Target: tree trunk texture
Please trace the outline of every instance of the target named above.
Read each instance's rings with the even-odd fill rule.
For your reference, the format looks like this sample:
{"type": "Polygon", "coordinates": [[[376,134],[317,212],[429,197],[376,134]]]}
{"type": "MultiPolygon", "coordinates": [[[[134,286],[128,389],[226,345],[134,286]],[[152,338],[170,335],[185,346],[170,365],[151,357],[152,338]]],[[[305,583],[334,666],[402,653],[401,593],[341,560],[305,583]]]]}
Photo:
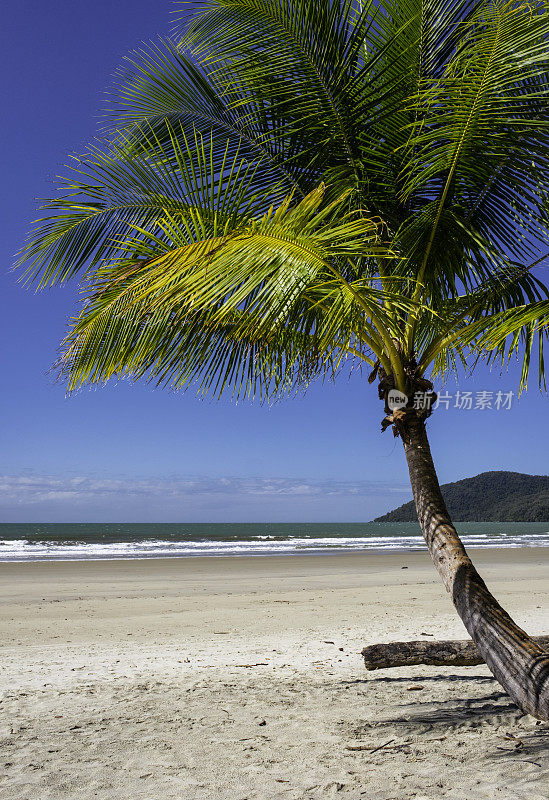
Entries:
{"type": "Polygon", "coordinates": [[[406,422],[401,431],[418,518],[429,552],[460,617],[484,661],[514,702],[525,712],[541,720],[549,721],[549,655],[514,622],[489,591],[473,565],[451,521],[442,496],[431,453],[424,422],[411,413],[407,415],[406,422]]]}
{"type": "MultiPolygon", "coordinates": [[[[440,666],[475,666],[485,663],[476,646],[472,640],[421,641],[397,642],[382,644],[376,644],[365,647],[362,651],[366,669],[370,671],[397,667],[421,665],[440,666]]],[[[533,637],[534,642],[544,651],[549,652],[549,636],[533,637]]]]}

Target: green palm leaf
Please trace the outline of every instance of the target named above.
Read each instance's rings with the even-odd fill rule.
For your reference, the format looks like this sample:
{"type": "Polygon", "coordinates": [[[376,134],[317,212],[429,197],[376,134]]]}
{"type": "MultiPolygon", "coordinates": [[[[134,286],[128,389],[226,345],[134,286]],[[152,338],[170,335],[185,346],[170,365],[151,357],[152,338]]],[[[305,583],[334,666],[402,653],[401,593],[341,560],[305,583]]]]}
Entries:
{"type": "Polygon", "coordinates": [[[128,153],[128,137],[121,133],[108,148],[91,147],[85,155],[74,158],[70,180],[63,183],[61,197],[48,201],[41,207],[51,213],[37,221],[30,242],[21,254],[20,263],[27,264],[28,281],[38,281],[39,287],[63,282],[77,275],[86,276],[99,264],[141,247],[150,239],[155,247],[168,248],[171,239],[164,223],[171,216],[179,221],[179,235],[188,238],[215,236],[237,221],[250,218],[257,205],[252,186],[257,165],[251,164],[236,150],[231,158],[227,144],[220,163],[213,164],[211,153],[214,141],[195,133],[190,141],[183,130],[166,126],[170,139],[169,153],[159,143],[152,129],[145,125],[140,130],[141,140],[146,146],[141,153],[128,153]]]}
{"type": "Polygon", "coordinates": [[[529,353],[534,346],[528,314],[546,295],[525,263],[539,259],[549,235],[542,178],[548,167],[548,15],[541,7],[499,0],[384,0],[374,3],[327,0],[204,0],[177,31],[174,43],[166,40],[129,58],[121,75],[110,141],[79,157],[61,198],[51,201],[21,259],[29,265],[28,279],[43,286],[79,275],[86,279],[87,303],[74,331],[126,319],[130,332],[101,375],[124,372],[124,358],[132,360],[131,374],[160,363],[158,353],[148,362],[144,352],[173,315],[196,333],[202,323],[212,344],[222,335],[226,356],[237,371],[236,341],[249,377],[248,348],[285,339],[303,370],[309,356],[332,368],[349,356],[378,361],[405,387],[407,362],[444,373],[474,352],[503,354],[504,341],[529,353]],[[138,367],[128,348],[139,330],[138,367]],[[305,347],[306,357],[298,359],[297,342],[305,347]],[[502,335],[511,323],[521,332],[502,335]]]}
{"type": "MultiPolygon", "coordinates": [[[[175,248],[165,248],[165,253],[152,259],[126,260],[98,269],[87,287],[88,299],[67,338],[61,368],[72,389],[87,381],[104,381],[116,375],[153,378],[179,387],[209,373],[208,385],[219,372],[222,388],[232,388],[234,393],[254,391],[259,385],[262,395],[288,385],[290,375],[302,377],[341,362],[343,353],[356,344],[358,353],[366,340],[381,350],[380,335],[372,316],[382,318],[381,293],[356,274],[347,280],[349,253],[359,256],[388,255],[386,247],[380,242],[376,220],[341,216],[348,195],[323,207],[324,187],[320,187],[294,206],[290,197],[276,210],[270,209],[260,220],[238,225],[217,238],[197,240],[175,248]],[[297,344],[306,345],[300,355],[297,344]],[[331,311],[327,317],[321,303],[331,311]],[[222,351],[229,360],[219,359],[222,351]],[[183,346],[190,350],[184,358],[183,346]]],[[[164,229],[172,243],[178,238],[173,219],[164,229]]],[[[138,248],[141,242],[133,240],[130,248],[138,248]]],[[[393,303],[404,305],[395,295],[393,303]]]]}

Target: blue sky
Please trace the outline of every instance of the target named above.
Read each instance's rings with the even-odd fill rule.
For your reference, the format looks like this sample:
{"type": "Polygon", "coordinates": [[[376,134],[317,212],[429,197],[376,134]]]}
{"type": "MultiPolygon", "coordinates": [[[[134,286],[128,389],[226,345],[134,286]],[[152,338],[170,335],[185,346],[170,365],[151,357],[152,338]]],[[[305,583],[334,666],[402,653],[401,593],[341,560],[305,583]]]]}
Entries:
{"type": "MultiPolygon", "coordinates": [[[[365,521],[409,499],[407,472],[400,442],[378,430],[382,412],[375,390],[360,373],[335,385],[315,385],[307,395],[269,407],[198,400],[191,392],[176,395],[144,385],[121,384],[83,392],[69,399],[47,373],[75,303],[76,287],[50,290],[39,295],[22,289],[9,269],[35,215],[36,199],[54,193],[54,177],[61,172],[68,153],[80,150],[94,136],[113,73],[127,52],[170,28],[170,0],[95,0],[94,4],[76,0],[20,0],[12,5],[2,31],[4,122],[1,252],[2,429],[0,447],[0,520],[13,521],[365,521]]],[[[492,468],[547,474],[548,402],[533,383],[529,393],[506,410],[439,409],[430,422],[431,442],[442,482],[457,480],[492,468]]],[[[503,375],[481,368],[472,379],[460,380],[460,390],[517,391],[517,369],[503,375]]],[[[445,389],[454,396],[457,386],[451,381],[445,389]]]]}

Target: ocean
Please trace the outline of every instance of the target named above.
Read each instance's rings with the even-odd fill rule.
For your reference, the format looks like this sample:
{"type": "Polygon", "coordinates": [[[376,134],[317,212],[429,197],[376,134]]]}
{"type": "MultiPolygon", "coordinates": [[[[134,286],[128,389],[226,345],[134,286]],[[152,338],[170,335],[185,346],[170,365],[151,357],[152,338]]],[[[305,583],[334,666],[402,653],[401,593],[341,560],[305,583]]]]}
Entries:
{"type": "MultiPolygon", "coordinates": [[[[338,553],[361,551],[421,551],[425,546],[416,523],[370,523],[229,523],[225,524],[127,523],[90,524],[86,523],[50,523],[0,524],[0,561],[118,559],[213,556],[257,556],[338,553]]],[[[549,523],[458,523],[457,528],[467,547],[500,548],[549,546],[549,523]]]]}

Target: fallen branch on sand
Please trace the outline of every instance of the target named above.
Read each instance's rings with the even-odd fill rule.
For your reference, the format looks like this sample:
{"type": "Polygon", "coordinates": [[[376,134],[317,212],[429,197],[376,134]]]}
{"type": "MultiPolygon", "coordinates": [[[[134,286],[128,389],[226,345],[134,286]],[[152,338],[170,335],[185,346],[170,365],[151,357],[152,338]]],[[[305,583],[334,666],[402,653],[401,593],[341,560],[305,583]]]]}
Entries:
{"type": "MultiPolygon", "coordinates": [[[[476,666],[484,662],[472,640],[448,640],[444,641],[422,641],[396,642],[384,644],[376,644],[365,647],[362,652],[366,669],[370,671],[374,670],[405,666],[421,665],[444,666],[476,666]]],[[[541,648],[549,652],[549,634],[532,638],[541,648]]]]}

